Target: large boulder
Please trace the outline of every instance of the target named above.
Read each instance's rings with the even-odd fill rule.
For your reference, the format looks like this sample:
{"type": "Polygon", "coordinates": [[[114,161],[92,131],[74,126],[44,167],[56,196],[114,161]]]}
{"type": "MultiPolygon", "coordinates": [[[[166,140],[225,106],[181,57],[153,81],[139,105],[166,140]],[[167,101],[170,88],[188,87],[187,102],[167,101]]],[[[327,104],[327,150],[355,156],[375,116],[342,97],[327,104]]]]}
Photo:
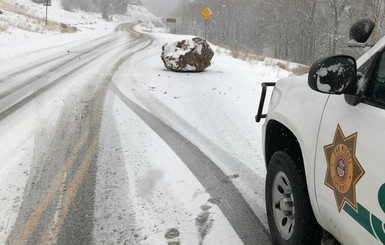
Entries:
{"type": "Polygon", "coordinates": [[[164,63],[165,67],[169,70],[177,72],[200,72],[204,70],[211,65],[211,60],[214,55],[214,53],[207,41],[203,39],[198,37],[193,37],[195,38],[179,41],[171,44],[167,44],[163,45],[161,57],[164,63]]]}

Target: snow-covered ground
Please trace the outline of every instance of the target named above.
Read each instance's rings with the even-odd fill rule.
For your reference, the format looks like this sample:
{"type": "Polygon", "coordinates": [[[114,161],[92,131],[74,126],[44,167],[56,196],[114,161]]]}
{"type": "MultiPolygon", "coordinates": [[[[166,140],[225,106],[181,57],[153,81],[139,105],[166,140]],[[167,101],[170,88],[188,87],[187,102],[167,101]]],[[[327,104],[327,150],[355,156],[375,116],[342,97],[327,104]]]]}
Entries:
{"type": "Polygon", "coordinates": [[[75,33],[61,33],[59,30],[53,31],[46,30],[45,23],[35,23],[29,18],[24,15],[17,13],[19,12],[26,13],[34,17],[45,19],[45,7],[41,4],[36,4],[28,0],[0,0],[0,8],[5,13],[0,16],[0,26],[6,26],[5,30],[0,32],[0,45],[1,49],[0,56],[0,64],[6,59],[20,55],[25,55],[35,51],[73,42],[90,40],[98,36],[110,34],[115,27],[117,23],[122,22],[154,19],[155,17],[144,7],[131,5],[126,15],[114,15],[112,22],[105,21],[99,13],[89,13],[78,10],[74,12],[69,12],[62,9],[60,1],[52,1],[52,5],[48,9],[48,20],[76,27],[78,31],[75,33]],[[1,2],[8,2],[12,6],[11,11],[1,8],[1,2]]]}
{"type": "MultiPolygon", "coordinates": [[[[211,67],[202,73],[174,73],[166,71],[160,58],[161,47],[164,43],[177,41],[184,37],[162,33],[145,23],[135,29],[150,36],[156,41],[148,48],[137,53],[120,66],[113,78],[114,85],[124,94],[183,135],[214,161],[239,189],[257,215],[263,213],[264,206],[263,193],[265,171],[261,146],[261,125],[256,124],[254,118],[259,100],[261,82],[274,82],[291,74],[265,62],[247,62],[232,58],[225,49],[213,46],[215,53],[211,67]]],[[[116,197],[119,202],[128,198],[136,219],[135,236],[139,244],[166,244],[165,233],[175,227],[180,233],[179,237],[172,238],[184,244],[197,244],[204,241],[204,244],[241,244],[240,240],[221,211],[204,188],[174,152],[117,97],[109,93],[108,98],[112,98],[112,110],[106,110],[101,130],[107,132],[111,126],[108,122],[114,121],[117,126],[116,133],[120,140],[121,149],[117,149],[124,159],[127,182],[119,183],[121,193],[116,197]]],[[[79,84],[73,83],[71,88],[63,88],[55,105],[33,105],[15,120],[0,122],[0,160],[0,218],[0,244],[4,242],[14,222],[20,205],[33,157],[33,145],[38,144],[35,139],[45,133],[43,125],[54,125],[66,98],[79,84]],[[6,183],[11,178],[19,180],[15,184],[6,183]],[[34,118],[27,122],[21,118],[34,118]]],[[[71,13],[62,10],[55,0],[49,10],[50,19],[75,26],[80,30],[75,34],[52,32],[34,33],[9,26],[7,32],[0,32],[0,69],[9,71],[16,61],[25,60],[26,63],[41,54],[38,50],[49,49],[43,55],[53,54],[96,37],[113,33],[117,24],[123,21],[133,21],[151,19],[152,15],[142,9],[137,9],[125,17],[116,17],[116,22],[105,22],[99,15],[79,12],[71,13]]],[[[107,202],[95,208],[95,242],[102,243],[119,239],[106,231],[102,232],[96,230],[109,222],[104,220],[107,202]]],[[[44,15],[43,6],[31,3],[27,0],[11,0],[25,6],[37,15],[44,15]]],[[[107,142],[101,143],[100,160],[108,161],[108,156],[102,150],[111,146],[107,142]]],[[[18,21],[18,17],[10,13],[8,21],[18,21]]],[[[53,100],[53,95],[49,95],[40,102],[53,100]]],[[[109,171],[110,166],[101,166],[101,170],[109,171]]],[[[97,184],[96,192],[105,188],[97,184]]],[[[97,180],[103,181],[103,175],[97,175],[97,180]]],[[[104,195],[96,193],[96,200],[104,195]]],[[[266,225],[265,217],[259,217],[266,225]]],[[[115,210],[109,210],[113,216],[115,210]]]]}
{"type": "Polygon", "coordinates": [[[212,46],[216,53],[212,62],[212,66],[202,73],[175,73],[167,71],[164,67],[159,57],[162,44],[190,37],[179,36],[159,33],[150,33],[157,41],[152,47],[137,55],[122,67],[123,72],[118,72],[117,76],[122,76],[119,81],[123,81],[128,72],[133,73],[133,83],[118,82],[126,94],[132,94],[137,97],[141,97],[143,101],[138,101],[151,109],[159,118],[177,128],[187,136],[197,138],[193,143],[202,144],[215,151],[216,146],[226,151],[228,155],[234,157],[244,165],[262,178],[265,174],[265,167],[257,163],[262,155],[260,151],[260,125],[256,124],[254,118],[259,101],[260,91],[260,83],[265,82],[274,82],[283,77],[289,76],[290,73],[275,66],[269,66],[262,62],[247,62],[233,58],[220,47],[212,46]],[[213,146],[209,147],[210,142],[213,146]]]}
{"type": "MultiPolygon", "coordinates": [[[[274,82],[283,77],[289,76],[290,73],[275,66],[268,65],[264,62],[247,62],[235,59],[229,55],[227,51],[219,47],[212,46],[216,53],[212,62],[212,66],[202,73],[174,73],[166,70],[160,58],[161,45],[192,37],[155,33],[139,26],[137,30],[152,36],[156,41],[152,47],[136,55],[119,69],[115,76],[116,83],[122,92],[183,135],[214,161],[233,182],[265,225],[267,225],[264,208],[264,182],[266,170],[264,165],[261,144],[261,124],[257,124],[254,117],[256,113],[261,91],[261,82],[274,82]]],[[[154,168],[163,173],[169,173],[170,161],[157,160],[154,168]]],[[[131,178],[140,182],[146,173],[135,173],[131,178]]],[[[182,189],[195,189],[199,192],[202,187],[181,185],[182,189]]],[[[120,109],[125,106],[118,103],[117,107],[120,114],[127,114],[124,109],[120,109]]],[[[166,182],[174,179],[164,176],[161,180],[166,182]]],[[[165,203],[159,203],[160,207],[151,210],[159,210],[165,203]]],[[[169,213],[163,213],[163,220],[168,217],[169,213]]],[[[211,244],[219,244],[213,239],[211,244]]],[[[162,147],[158,146],[150,149],[159,149],[162,147]]],[[[123,141],[123,145],[132,145],[123,141]]],[[[230,242],[224,244],[240,244],[230,242]]],[[[158,202],[150,203],[156,206],[158,202]]]]}

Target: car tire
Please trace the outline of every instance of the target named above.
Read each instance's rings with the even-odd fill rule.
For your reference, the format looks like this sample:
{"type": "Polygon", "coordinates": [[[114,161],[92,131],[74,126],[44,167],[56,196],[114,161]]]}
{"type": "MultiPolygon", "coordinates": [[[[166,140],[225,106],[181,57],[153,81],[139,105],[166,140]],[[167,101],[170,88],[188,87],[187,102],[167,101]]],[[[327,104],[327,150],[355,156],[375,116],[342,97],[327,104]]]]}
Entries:
{"type": "Polygon", "coordinates": [[[272,156],[268,166],[265,189],[266,201],[266,208],[271,237],[274,244],[286,245],[303,244],[320,244],[322,237],[322,230],[315,219],[314,214],[311,208],[304,172],[300,168],[286,152],[279,151],[272,156]]]}

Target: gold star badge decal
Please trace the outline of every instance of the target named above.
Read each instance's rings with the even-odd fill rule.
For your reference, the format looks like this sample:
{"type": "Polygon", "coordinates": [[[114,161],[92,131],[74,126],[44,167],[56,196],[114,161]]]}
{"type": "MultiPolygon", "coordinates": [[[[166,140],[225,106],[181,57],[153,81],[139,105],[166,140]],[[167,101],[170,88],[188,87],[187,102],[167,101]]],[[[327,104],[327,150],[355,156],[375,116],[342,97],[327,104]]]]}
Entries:
{"type": "Polygon", "coordinates": [[[353,134],[348,137],[345,137],[340,126],[338,124],[335,134],[333,143],[324,147],[327,163],[327,171],[325,181],[325,185],[333,190],[339,211],[341,210],[346,202],[356,209],[357,209],[356,193],[356,189],[355,187],[358,182],[365,173],[365,172],[355,155],[356,151],[357,133],[353,134]]]}

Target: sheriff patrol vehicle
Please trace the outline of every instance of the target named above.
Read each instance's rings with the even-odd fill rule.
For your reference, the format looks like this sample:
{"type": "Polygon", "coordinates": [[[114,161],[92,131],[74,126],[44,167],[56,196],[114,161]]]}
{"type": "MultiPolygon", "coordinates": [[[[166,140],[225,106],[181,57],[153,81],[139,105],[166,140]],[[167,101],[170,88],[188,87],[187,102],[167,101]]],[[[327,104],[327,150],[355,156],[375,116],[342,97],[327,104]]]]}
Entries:
{"type": "MultiPolygon", "coordinates": [[[[300,77],[292,77],[279,81],[275,84],[263,84],[263,88],[260,105],[256,119],[266,118],[263,128],[263,144],[267,169],[266,184],[266,208],[271,236],[274,244],[320,244],[321,240],[330,237],[338,244],[385,244],[385,37],[356,61],[353,57],[339,55],[320,59],[313,64],[308,75],[300,77]],[[274,86],[267,115],[262,114],[267,86],[274,86]]],[[[368,47],[366,43],[374,28],[374,23],[369,20],[362,20],[353,25],[350,31],[350,36],[356,46],[368,47]]]]}

